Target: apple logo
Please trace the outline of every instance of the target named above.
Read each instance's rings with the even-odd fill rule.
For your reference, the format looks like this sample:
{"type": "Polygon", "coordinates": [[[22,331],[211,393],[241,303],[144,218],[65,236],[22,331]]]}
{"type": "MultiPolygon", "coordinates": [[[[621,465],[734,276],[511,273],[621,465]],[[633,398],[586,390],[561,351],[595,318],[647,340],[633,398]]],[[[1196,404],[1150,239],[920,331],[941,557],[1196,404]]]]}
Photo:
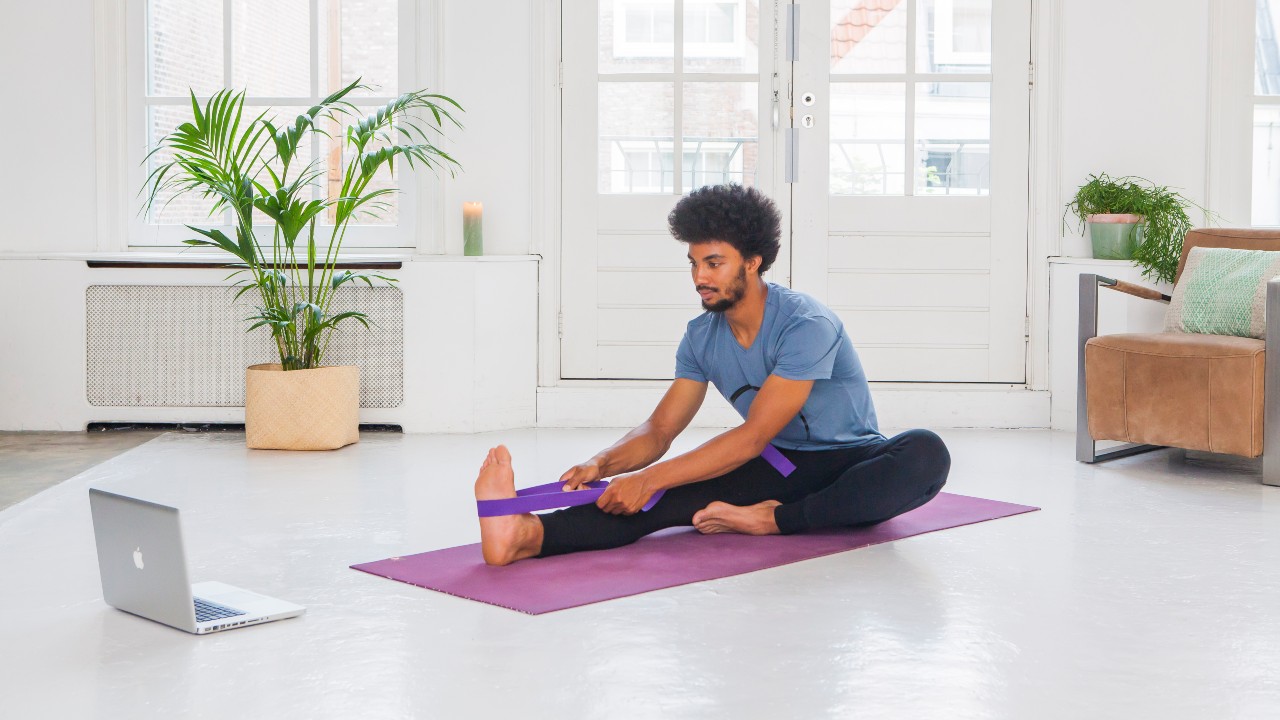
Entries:
{"type": "Polygon", "coordinates": [[[144,568],[143,556],[139,546],[133,553],[133,561],[138,570],[143,570],[144,568]]]}

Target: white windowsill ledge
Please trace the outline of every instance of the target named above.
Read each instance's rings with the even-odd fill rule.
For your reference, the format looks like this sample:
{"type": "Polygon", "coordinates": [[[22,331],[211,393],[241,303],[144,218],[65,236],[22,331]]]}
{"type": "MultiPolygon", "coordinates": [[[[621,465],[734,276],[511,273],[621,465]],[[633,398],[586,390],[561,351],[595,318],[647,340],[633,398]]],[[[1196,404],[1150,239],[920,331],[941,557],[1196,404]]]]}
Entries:
{"type": "MultiPolygon", "coordinates": [[[[223,253],[133,252],[17,252],[13,253],[0,253],[0,260],[41,260],[158,263],[234,263],[236,259],[223,253]]],[[[342,263],[399,262],[537,262],[542,259],[540,255],[493,255],[481,256],[435,255],[404,253],[342,253],[338,261],[342,263]]]]}
{"type": "Polygon", "coordinates": [[[1099,259],[1090,257],[1060,256],[1050,256],[1048,259],[1050,264],[1062,264],[1081,265],[1105,267],[1113,267],[1134,266],[1136,261],[1130,260],[1099,259]]]}

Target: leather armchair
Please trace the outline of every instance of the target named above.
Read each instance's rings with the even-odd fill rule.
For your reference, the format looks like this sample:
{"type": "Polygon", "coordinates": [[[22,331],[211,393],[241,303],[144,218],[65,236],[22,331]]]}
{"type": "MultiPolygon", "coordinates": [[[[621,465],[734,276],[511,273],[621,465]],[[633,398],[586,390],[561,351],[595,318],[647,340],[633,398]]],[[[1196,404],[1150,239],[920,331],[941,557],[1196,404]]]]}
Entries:
{"type": "MultiPolygon", "coordinates": [[[[1280,486],[1280,277],[1268,282],[1266,302],[1266,340],[1228,336],[1182,333],[1152,333],[1097,336],[1097,304],[1099,288],[1119,291],[1150,301],[1169,303],[1169,297],[1155,290],[1093,274],[1080,275],[1076,459],[1087,464],[1169,447],[1263,458],[1263,483],[1280,486]],[[1098,453],[1098,440],[1121,441],[1126,444],[1098,453]]],[[[1197,229],[1187,233],[1175,281],[1176,287],[1191,247],[1221,247],[1280,251],[1280,230],[1197,229]]]]}

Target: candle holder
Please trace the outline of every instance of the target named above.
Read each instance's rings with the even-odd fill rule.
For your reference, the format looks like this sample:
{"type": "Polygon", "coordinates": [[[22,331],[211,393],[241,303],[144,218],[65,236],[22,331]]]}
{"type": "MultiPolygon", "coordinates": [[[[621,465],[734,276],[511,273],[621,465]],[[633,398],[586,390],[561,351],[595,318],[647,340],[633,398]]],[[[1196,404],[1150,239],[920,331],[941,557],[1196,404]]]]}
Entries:
{"type": "Polygon", "coordinates": [[[463,202],[463,220],[464,256],[483,256],[482,216],[483,206],[481,202],[463,202]]]}

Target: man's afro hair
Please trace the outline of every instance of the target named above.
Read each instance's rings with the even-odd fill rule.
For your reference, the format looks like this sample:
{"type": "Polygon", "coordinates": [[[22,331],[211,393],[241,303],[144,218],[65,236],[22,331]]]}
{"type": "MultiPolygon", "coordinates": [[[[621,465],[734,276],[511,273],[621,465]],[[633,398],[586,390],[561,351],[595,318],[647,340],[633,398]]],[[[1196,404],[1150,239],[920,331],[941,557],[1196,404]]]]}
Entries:
{"type": "Polygon", "coordinates": [[[755,188],[734,184],[706,186],[693,191],[678,202],[668,217],[669,230],[675,239],[690,244],[712,241],[722,241],[731,244],[745,259],[757,256],[762,260],[758,273],[763,274],[775,261],[780,248],[780,216],[774,202],[755,188]]]}

